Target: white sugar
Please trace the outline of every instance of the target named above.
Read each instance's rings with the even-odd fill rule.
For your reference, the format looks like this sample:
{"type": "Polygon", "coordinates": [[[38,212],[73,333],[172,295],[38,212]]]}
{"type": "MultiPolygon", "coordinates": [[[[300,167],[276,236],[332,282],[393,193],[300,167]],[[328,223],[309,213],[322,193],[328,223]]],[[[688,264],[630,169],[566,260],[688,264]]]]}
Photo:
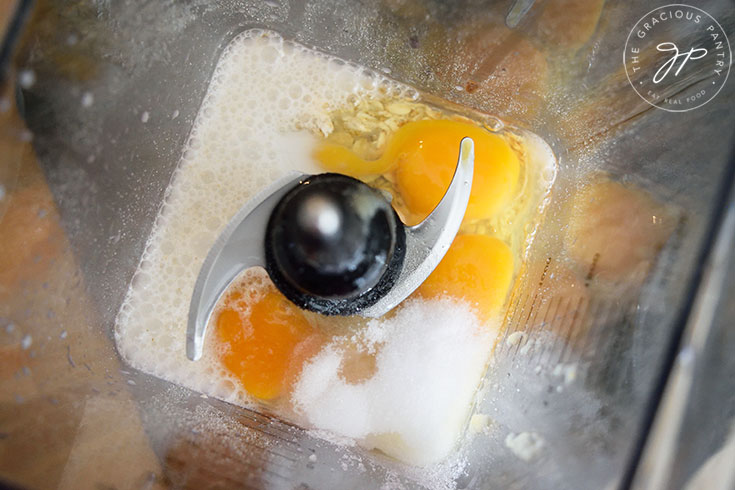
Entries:
{"type": "Polygon", "coordinates": [[[534,432],[523,432],[519,434],[509,433],[505,439],[505,446],[512,451],[514,455],[523,460],[528,462],[538,457],[542,452],[546,444],[544,439],[538,434],[534,432]]]}
{"type": "Polygon", "coordinates": [[[472,399],[483,373],[496,333],[481,325],[465,305],[448,302],[425,302],[413,301],[404,305],[397,314],[389,319],[372,321],[366,332],[381,344],[377,349],[375,374],[368,380],[358,384],[347,383],[338,373],[346,355],[340,339],[336,339],[305,367],[293,393],[292,401],[309,424],[358,440],[362,446],[381,450],[385,453],[412,464],[425,465],[437,462],[449,454],[458,440],[469,414],[472,399]]]}

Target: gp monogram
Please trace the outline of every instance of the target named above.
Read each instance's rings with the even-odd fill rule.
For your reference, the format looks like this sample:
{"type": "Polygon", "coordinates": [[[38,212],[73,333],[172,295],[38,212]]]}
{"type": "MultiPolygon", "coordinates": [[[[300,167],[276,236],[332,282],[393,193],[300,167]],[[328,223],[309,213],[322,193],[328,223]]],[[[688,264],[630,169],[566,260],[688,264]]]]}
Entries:
{"type": "Polygon", "coordinates": [[[729,74],[732,55],[726,34],[718,22],[706,12],[698,8],[683,4],[672,4],[656,8],[643,16],[630,31],[626,42],[623,59],[627,77],[632,87],[641,98],[653,106],[672,112],[683,112],[700,107],[716,96],[724,85],[729,74]]]}

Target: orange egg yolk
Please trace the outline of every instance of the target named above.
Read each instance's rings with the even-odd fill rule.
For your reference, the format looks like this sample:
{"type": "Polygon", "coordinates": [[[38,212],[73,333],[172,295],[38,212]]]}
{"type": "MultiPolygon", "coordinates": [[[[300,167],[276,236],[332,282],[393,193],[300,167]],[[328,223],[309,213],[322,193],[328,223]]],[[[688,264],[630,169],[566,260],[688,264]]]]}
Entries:
{"type": "Polygon", "coordinates": [[[425,120],[406,123],[390,139],[383,155],[377,160],[365,161],[343,146],[326,142],[317,149],[315,156],[325,169],[358,177],[385,173],[395,169],[398,190],[410,211],[422,219],[429,214],[442,198],[451,181],[458,159],[460,142],[463,137],[471,137],[475,144],[475,160],[472,190],[465,217],[468,221],[488,218],[498,213],[511,199],[517,191],[520,168],[519,160],[505,139],[472,124],[449,120],[425,120]]]}
{"type": "Polygon", "coordinates": [[[226,297],[224,305],[217,319],[217,332],[220,340],[224,345],[221,361],[227,370],[235,376],[252,396],[264,400],[272,400],[282,395],[306,359],[317,348],[319,336],[315,328],[310,325],[299,309],[273,288],[257,301],[246,301],[241,293],[235,292],[226,297]],[[243,314],[244,309],[249,302],[249,312],[243,314]]]}
{"type": "Polygon", "coordinates": [[[425,298],[438,298],[447,296],[467,302],[476,310],[482,319],[486,320],[497,314],[504,303],[511,285],[514,267],[513,255],[510,249],[504,242],[486,235],[457,235],[449,250],[440,263],[418,290],[418,294],[425,298]]]}

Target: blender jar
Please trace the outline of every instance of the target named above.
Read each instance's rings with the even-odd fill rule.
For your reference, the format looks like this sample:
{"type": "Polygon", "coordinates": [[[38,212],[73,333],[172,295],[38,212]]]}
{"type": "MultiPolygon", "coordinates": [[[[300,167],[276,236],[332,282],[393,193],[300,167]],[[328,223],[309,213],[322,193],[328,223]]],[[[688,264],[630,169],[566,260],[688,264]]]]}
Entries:
{"type": "MultiPolygon", "coordinates": [[[[674,114],[651,106],[632,89],[621,61],[628,33],[650,7],[646,3],[560,0],[510,2],[378,0],[372,2],[191,0],[179,2],[38,2],[17,2],[3,42],[0,179],[0,341],[3,349],[0,415],[0,476],[6,483],[33,488],[113,487],[118,488],[613,488],[647,481],[650,455],[645,444],[684,331],[703,290],[702,267],[718,239],[731,249],[733,235],[720,233],[732,178],[733,83],[726,84],[714,100],[698,109],[674,114]],[[528,253],[528,266],[509,298],[502,333],[474,411],[493,420],[485,435],[471,438],[462,458],[423,474],[376,455],[334,445],[274,417],[212,399],[126,366],[114,347],[113,326],[220,55],[235,35],[252,28],[269,29],[290,40],[379,72],[419,89],[426,100],[440,100],[486,114],[493,124],[511,124],[541,136],[555,153],[559,169],[543,222],[528,253]],[[594,270],[580,284],[559,286],[568,263],[562,250],[575,194],[600,175],[643,189],[666,207],[672,228],[642,275],[617,275],[600,287],[594,270]],[[508,448],[519,437],[542,440],[539,456],[527,461],[508,448]]],[[[722,441],[709,436],[733,421],[733,399],[714,376],[731,368],[722,357],[733,340],[724,321],[733,287],[722,284],[706,290],[716,298],[707,338],[695,368],[694,397],[722,404],[721,420],[699,435],[693,427],[708,405],[692,403],[679,420],[681,440],[667,454],[680,464],[665,485],[681,488],[722,441]],[[698,441],[697,451],[685,451],[688,438],[698,441]]],[[[727,1],[697,3],[732,36],[735,16],[727,1]]],[[[707,83],[709,75],[700,73],[690,84],[707,83]]],[[[733,270],[727,258],[716,263],[733,270]]]]}

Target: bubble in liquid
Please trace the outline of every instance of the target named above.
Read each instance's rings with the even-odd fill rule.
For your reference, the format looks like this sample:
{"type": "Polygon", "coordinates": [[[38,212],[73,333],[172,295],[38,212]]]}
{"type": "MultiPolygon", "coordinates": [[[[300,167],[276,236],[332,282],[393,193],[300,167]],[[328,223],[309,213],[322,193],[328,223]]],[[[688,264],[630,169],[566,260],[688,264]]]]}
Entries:
{"type": "Polygon", "coordinates": [[[499,119],[495,117],[489,116],[483,119],[483,126],[488,130],[492,132],[501,132],[504,128],[504,123],[499,119]]]}
{"type": "Polygon", "coordinates": [[[141,288],[145,288],[151,281],[151,277],[147,273],[140,271],[133,276],[132,287],[141,288]]]}
{"type": "Polygon", "coordinates": [[[298,99],[301,95],[303,91],[302,87],[298,84],[294,84],[289,87],[288,92],[289,96],[293,99],[298,99]]]}

